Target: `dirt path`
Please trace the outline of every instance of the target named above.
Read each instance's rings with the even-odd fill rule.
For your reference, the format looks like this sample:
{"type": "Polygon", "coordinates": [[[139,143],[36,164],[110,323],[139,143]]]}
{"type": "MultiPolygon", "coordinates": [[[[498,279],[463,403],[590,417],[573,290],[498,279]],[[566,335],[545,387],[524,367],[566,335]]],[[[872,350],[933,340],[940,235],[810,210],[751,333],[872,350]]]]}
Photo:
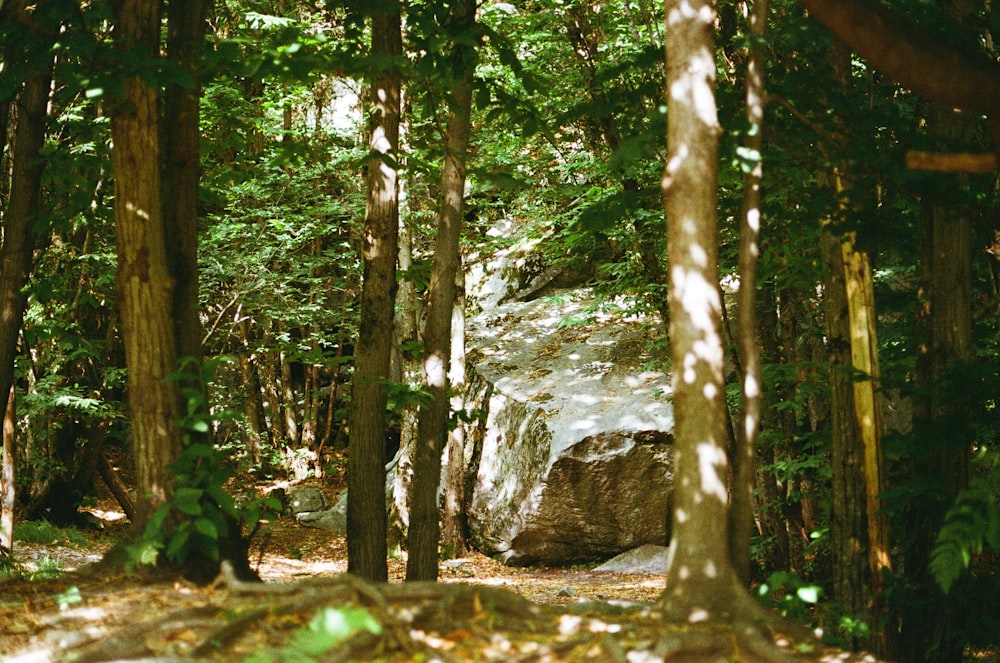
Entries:
{"type": "Polygon", "coordinates": [[[94,512],[109,521],[105,533],[91,535],[91,544],[81,547],[54,544],[18,544],[16,556],[35,568],[54,563],[66,573],[51,580],[0,581],[0,663],[38,663],[142,660],[163,663],[209,661],[268,663],[327,661],[626,661],[805,660],[821,662],[873,660],[819,647],[813,640],[754,626],[668,624],[652,605],[665,586],[665,576],[603,573],[587,568],[509,568],[479,553],[441,563],[440,583],[403,583],[405,560],[390,559],[390,584],[376,587],[346,575],[346,540],[324,531],[302,527],[293,517],[281,517],[265,527],[251,552],[251,563],[265,582],[248,584],[224,577],[208,588],[183,583],[144,585],[132,580],[97,581],[71,571],[98,558],[127,524],[106,504],[94,512]]]}
{"type": "MultiPolygon", "coordinates": [[[[137,617],[148,620],[177,611],[200,611],[217,599],[215,590],[184,584],[150,586],[128,581],[101,583],[75,575],[75,570],[98,560],[127,526],[122,513],[114,509],[114,504],[104,498],[91,512],[105,523],[105,531],[86,533],[90,543],[81,547],[57,540],[47,544],[16,543],[15,555],[30,571],[54,567],[65,573],[56,579],[24,581],[0,581],[0,662],[61,660],[55,652],[94,642],[135,624],[137,617]]],[[[507,589],[540,606],[566,606],[589,601],[616,601],[651,603],[663,591],[665,576],[639,576],[596,572],[586,568],[510,568],[476,552],[460,559],[441,562],[440,583],[507,589]]],[[[329,532],[305,527],[288,515],[267,523],[251,549],[251,564],[268,587],[332,581],[345,574],[347,566],[346,540],[329,532]]],[[[401,584],[405,574],[405,558],[389,559],[390,584],[401,584]]]]}

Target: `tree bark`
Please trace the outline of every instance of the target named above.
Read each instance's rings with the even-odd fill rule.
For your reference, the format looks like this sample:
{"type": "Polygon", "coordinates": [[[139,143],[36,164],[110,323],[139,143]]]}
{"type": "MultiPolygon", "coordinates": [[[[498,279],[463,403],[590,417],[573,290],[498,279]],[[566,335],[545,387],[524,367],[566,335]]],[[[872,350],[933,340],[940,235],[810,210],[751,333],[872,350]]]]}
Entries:
{"type": "Polygon", "coordinates": [[[668,160],[662,183],[665,200],[670,280],[670,311],[675,427],[674,452],[676,492],[674,498],[671,557],[666,591],[657,603],[667,617],[688,622],[729,618],[745,594],[730,562],[728,528],[730,498],[727,487],[730,468],[727,455],[728,433],[725,422],[728,412],[724,397],[723,352],[721,337],[721,305],[718,288],[717,174],[719,126],[715,106],[715,57],[712,34],[715,15],[711,1],[666,0],[666,43],[668,106],[667,144],[668,160]]]}
{"type": "Polygon", "coordinates": [[[13,555],[13,538],[14,514],[16,491],[16,462],[14,453],[16,441],[16,425],[15,392],[12,386],[10,390],[4,413],[2,428],[2,457],[0,457],[0,558],[13,555]]]}
{"type": "MultiPolygon", "coordinates": [[[[11,188],[7,207],[2,215],[3,233],[0,249],[0,393],[5,394],[4,422],[1,441],[3,446],[2,481],[2,505],[0,509],[0,554],[10,554],[13,543],[13,513],[15,501],[15,483],[14,368],[18,337],[22,326],[27,297],[24,289],[32,267],[35,238],[32,228],[40,207],[39,197],[45,161],[40,156],[48,125],[47,111],[54,60],[47,41],[40,43],[31,39],[26,52],[28,71],[17,100],[17,114],[12,149],[11,188]]],[[[7,117],[5,113],[3,130],[5,141],[7,117]]]]}
{"type": "Polygon", "coordinates": [[[198,61],[202,55],[209,3],[204,0],[171,0],[167,5],[167,54],[171,62],[192,78],[186,85],[174,82],[166,86],[164,108],[164,167],[163,190],[169,194],[164,196],[164,223],[166,240],[171,248],[168,256],[174,281],[173,312],[179,359],[189,357],[201,361],[201,334],[198,275],[198,200],[200,173],[200,111],[201,86],[198,74],[198,61]]]}
{"type": "MultiPolygon", "coordinates": [[[[468,552],[467,525],[465,514],[465,426],[460,422],[448,432],[446,450],[447,462],[444,485],[444,502],[442,516],[442,545],[446,554],[452,558],[462,557],[468,552]]],[[[450,370],[449,379],[452,392],[450,410],[458,413],[464,409],[463,392],[466,381],[465,344],[465,280],[461,264],[456,274],[456,295],[452,318],[450,370]]]]}
{"type": "MultiPolygon", "coordinates": [[[[831,539],[833,547],[833,596],[848,614],[863,618],[872,629],[868,641],[851,642],[852,647],[865,646],[880,654],[886,653],[888,628],[875,628],[884,621],[883,570],[890,568],[887,522],[877,496],[884,490],[884,472],[881,445],[881,401],[877,391],[878,369],[872,277],[868,254],[855,248],[855,232],[838,230],[835,217],[824,222],[822,245],[824,274],[823,301],[826,319],[831,398],[831,539]]],[[[838,86],[844,94],[851,94],[850,52],[841,45],[835,45],[831,54],[838,86]]],[[[841,217],[850,214],[851,179],[841,167],[832,172],[841,217]]],[[[845,141],[850,139],[849,130],[845,129],[845,141]]]]}
{"type": "MultiPolygon", "coordinates": [[[[352,381],[352,403],[347,473],[348,487],[347,523],[348,570],[370,580],[383,581],[387,580],[387,519],[385,493],[385,438],[387,394],[381,381],[388,380],[393,343],[393,324],[396,290],[396,270],[398,246],[398,190],[396,161],[399,157],[400,75],[394,63],[375,74],[371,83],[371,156],[368,166],[368,192],[364,239],[364,269],[359,336],[355,352],[355,371],[352,381]]],[[[398,58],[402,52],[400,6],[394,2],[390,11],[378,11],[372,17],[372,53],[388,58],[398,58]]]]}
{"type": "Polygon", "coordinates": [[[134,521],[136,517],[135,503],[128,491],[128,488],[119,476],[108,460],[107,456],[101,451],[97,460],[97,470],[102,479],[123,510],[126,516],[130,521],[134,521]]]}
{"type": "MultiPolygon", "coordinates": [[[[927,492],[907,506],[908,535],[904,545],[904,564],[913,589],[902,619],[899,659],[907,663],[928,660],[940,663],[963,661],[961,645],[949,634],[962,621],[960,600],[941,594],[927,567],[944,514],[960,490],[968,485],[971,452],[974,436],[968,421],[969,409],[960,372],[976,359],[972,333],[972,294],[973,220],[965,210],[957,210],[940,196],[945,189],[927,191],[921,200],[923,245],[918,314],[917,384],[919,397],[915,409],[916,429],[922,433],[924,452],[914,454],[913,473],[927,492]],[[934,611],[918,610],[914,597],[935,597],[934,611]]],[[[928,128],[944,145],[951,141],[966,142],[975,129],[975,122],[938,105],[929,111],[928,128]]]]}
{"type": "MultiPolygon", "coordinates": [[[[732,453],[733,475],[732,503],[729,529],[730,559],[738,576],[745,586],[750,584],[750,552],[754,510],[754,479],[756,471],[756,446],[761,414],[761,355],[757,337],[756,295],[761,213],[761,195],[764,104],[764,53],[757,44],[749,48],[746,77],[746,110],[749,129],[743,146],[757,157],[756,162],[746,164],[743,184],[744,190],[740,224],[738,267],[740,282],[737,309],[737,342],[742,370],[742,408],[740,425],[736,433],[737,447],[732,453]]],[[[755,37],[762,38],[765,32],[768,7],[768,0],[753,0],[750,19],[750,30],[755,37]]]]}
{"type": "MultiPolygon", "coordinates": [[[[167,56],[172,64],[191,78],[187,83],[170,82],[165,89],[162,147],[163,158],[162,181],[163,222],[166,242],[170,249],[167,253],[169,272],[173,280],[172,309],[177,358],[187,364],[181,367],[188,376],[183,382],[184,388],[200,395],[201,402],[197,404],[199,415],[208,417],[207,385],[200,374],[203,355],[198,272],[198,203],[200,172],[200,109],[201,87],[198,71],[198,61],[202,55],[209,3],[205,0],[171,0],[166,4],[167,18],[167,56]]],[[[189,430],[186,434],[209,437],[189,430]]]]}
{"type": "Polygon", "coordinates": [[[465,170],[470,132],[473,78],[477,48],[466,44],[475,23],[476,3],[472,0],[457,0],[452,4],[451,15],[454,44],[455,77],[450,88],[445,151],[441,187],[442,195],[432,267],[427,319],[424,336],[423,382],[430,399],[420,407],[417,438],[414,456],[414,471],[408,540],[407,581],[436,580],[438,572],[438,546],[440,531],[438,496],[441,474],[441,456],[448,432],[450,401],[448,372],[450,362],[452,314],[456,296],[456,275],[460,265],[460,242],[465,180],[465,170]]]}
{"type": "Polygon", "coordinates": [[[39,156],[44,143],[48,123],[47,112],[54,57],[46,48],[29,48],[28,54],[38,58],[38,63],[30,68],[17,101],[17,114],[12,149],[11,189],[7,207],[2,216],[3,226],[2,246],[0,250],[0,393],[7,394],[13,382],[14,361],[27,298],[24,288],[31,270],[36,235],[32,229],[39,211],[39,198],[45,161],[39,156]]]}
{"type": "MultiPolygon", "coordinates": [[[[412,464],[417,435],[418,406],[410,401],[399,411],[400,445],[393,486],[393,501],[389,516],[389,546],[402,547],[406,539],[409,523],[409,508],[412,492],[412,464]]],[[[397,357],[400,382],[406,384],[419,379],[420,370],[419,354],[416,349],[420,344],[420,295],[411,279],[405,277],[400,280],[395,321],[395,329],[398,351],[397,357]]],[[[401,222],[399,236],[399,268],[404,273],[413,266],[413,231],[401,222]]],[[[405,179],[401,184],[401,203],[405,209],[406,199],[405,179]]],[[[405,130],[406,124],[401,124],[401,130],[405,130]]],[[[405,132],[400,139],[405,142],[405,132]]]]}
{"type": "MultiPolygon", "coordinates": [[[[135,448],[137,476],[136,517],[132,527],[143,528],[152,512],[172,494],[172,474],[166,467],[179,457],[183,440],[177,423],[183,414],[179,384],[165,379],[177,370],[172,296],[174,284],[169,271],[162,215],[159,136],[159,102],[157,90],[135,74],[124,81],[125,96],[114,105],[111,119],[115,176],[115,220],[118,266],[118,292],[128,375],[128,397],[135,448]]],[[[146,63],[151,63],[159,52],[160,5],[154,0],[124,0],[116,5],[116,43],[120,52],[140,55],[146,63]]]]}
{"type": "Polygon", "coordinates": [[[911,22],[901,14],[870,0],[796,0],[810,15],[822,23],[850,48],[866,59],[877,69],[900,85],[908,88],[926,100],[969,111],[985,112],[995,123],[1000,117],[1000,64],[970,50],[958,49],[940,37],[911,22]]]}

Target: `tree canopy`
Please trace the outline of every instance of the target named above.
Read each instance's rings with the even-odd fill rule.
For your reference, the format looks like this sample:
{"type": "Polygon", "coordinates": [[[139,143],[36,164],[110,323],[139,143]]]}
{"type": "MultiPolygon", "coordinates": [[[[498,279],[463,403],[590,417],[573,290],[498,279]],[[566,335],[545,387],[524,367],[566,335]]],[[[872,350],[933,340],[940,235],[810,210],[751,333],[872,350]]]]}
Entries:
{"type": "MultiPolygon", "coordinates": [[[[436,577],[440,463],[466,453],[452,434],[476,421],[460,404],[461,380],[449,372],[455,315],[478,313],[460,279],[513,243],[531,245],[533,260],[592,288],[601,300],[668,333],[641,350],[674,376],[678,475],[671,579],[658,607],[675,620],[728,619],[738,611],[759,627],[758,602],[805,619],[835,644],[905,661],[960,661],[967,647],[996,647],[1000,468],[996,451],[1000,296],[996,163],[1000,68],[994,37],[1000,16],[989,1],[757,0],[590,2],[586,0],[358,2],[127,1],[106,5],[0,3],[0,394],[12,394],[4,430],[4,519],[0,521],[0,552],[11,554],[10,519],[15,485],[18,518],[72,522],[102,476],[137,526],[123,553],[134,564],[202,568],[209,580],[225,559],[246,561],[246,541],[274,504],[250,489],[234,498],[232,477],[299,480],[349,470],[348,532],[352,573],[384,581],[384,559],[407,524],[412,580],[436,577]],[[399,487],[414,467],[412,514],[384,510],[384,470],[399,448],[399,487]],[[125,486],[106,461],[119,453],[131,460],[135,486],[125,486]]],[[[458,496],[443,524],[453,542],[463,534],[458,496]]]]}

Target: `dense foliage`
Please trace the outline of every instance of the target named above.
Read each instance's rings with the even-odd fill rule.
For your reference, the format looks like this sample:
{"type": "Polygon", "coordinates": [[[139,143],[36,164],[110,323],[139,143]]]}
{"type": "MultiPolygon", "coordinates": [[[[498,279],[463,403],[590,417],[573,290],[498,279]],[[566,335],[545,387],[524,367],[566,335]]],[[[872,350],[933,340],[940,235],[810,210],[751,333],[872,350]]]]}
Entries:
{"type": "MultiPolygon", "coordinates": [[[[767,40],[768,109],[762,158],[766,169],[757,333],[763,351],[765,407],[757,469],[754,578],[766,586],[829,590],[837,552],[831,547],[831,361],[825,324],[822,233],[852,233],[874,265],[888,489],[883,498],[892,533],[893,571],[887,573],[888,623],[934,624],[933,612],[945,603],[954,609],[948,635],[918,656],[947,658],[966,645],[997,646],[1000,612],[995,591],[1000,553],[1000,301],[996,174],[921,173],[904,167],[905,151],[912,149],[987,152],[990,132],[983,117],[963,117],[959,128],[946,115],[847,53],[792,1],[773,1],[767,40]],[[970,219],[972,351],[925,373],[928,330],[920,314],[936,238],[927,236],[928,211],[970,219]],[[959,484],[942,469],[941,456],[970,454],[959,484]]],[[[211,556],[217,532],[243,515],[219,490],[231,470],[259,477],[324,475],[348,443],[349,382],[359,319],[361,229],[365,213],[363,166],[368,155],[361,87],[368,74],[387,64],[369,56],[362,3],[217,2],[202,62],[200,236],[201,316],[205,355],[219,362],[209,388],[214,447],[190,446],[177,468],[181,482],[171,508],[192,518],[171,536],[153,542],[174,558],[194,549],[211,556]]],[[[666,319],[667,260],[660,189],[665,131],[663,25],[660,6],[650,1],[591,3],[577,0],[486,1],[480,8],[482,46],[476,76],[464,239],[466,255],[482,257],[518,240],[537,244],[543,262],[560,266],[608,299],[624,296],[636,310],[666,319]],[[488,232],[502,220],[512,231],[488,232]]],[[[109,102],[122,73],[138,71],[158,86],[191,84],[183,70],[113,53],[111,18],[101,3],[82,5],[67,14],[55,53],[41,213],[33,224],[37,243],[16,367],[18,501],[24,518],[72,521],[79,505],[92,497],[104,449],[128,449],[124,359],[116,309],[109,102]]],[[[439,2],[406,2],[402,226],[412,240],[413,262],[400,276],[418,293],[426,293],[447,112],[439,2]]],[[[742,114],[747,2],[718,0],[718,95],[723,131],[719,195],[723,270],[729,285],[739,280],[735,261],[743,172],[756,157],[740,147],[748,128],[742,114]]],[[[24,75],[13,52],[39,26],[3,19],[0,105],[10,108],[24,75]]],[[[940,36],[995,59],[992,32],[998,20],[988,1],[964,18],[965,26],[940,36]]],[[[802,613],[847,646],[886,624],[859,624],[859,617],[829,603],[802,613]]],[[[961,24],[955,13],[926,2],[893,1],[892,6],[934,31],[961,24]]],[[[10,149],[0,153],[0,202],[6,207],[16,157],[10,149]]],[[[389,405],[399,412],[413,396],[401,383],[389,405]]],[[[3,145],[11,145],[5,109],[3,145]]]]}

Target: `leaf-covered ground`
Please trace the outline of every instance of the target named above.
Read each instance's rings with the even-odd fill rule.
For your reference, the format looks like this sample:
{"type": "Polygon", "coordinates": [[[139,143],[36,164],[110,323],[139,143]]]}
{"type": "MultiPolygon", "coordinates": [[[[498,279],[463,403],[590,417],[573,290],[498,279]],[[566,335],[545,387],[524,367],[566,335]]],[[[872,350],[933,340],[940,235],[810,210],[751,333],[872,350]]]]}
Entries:
{"type": "MultiPolygon", "coordinates": [[[[132,579],[98,580],[71,571],[51,580],[0,580],[0,662],[9,663],[61,661],[370,661],[731,661],[799,660],[822,661],[872,660],[821,648],[814,642],[763,627],[764,641],[721,625],[668,625],[652,604],[664,587],[666,577],[599,573],[589,569],[508,568],[480,554],[442,562],[440,584],[403,584],[404,560],[390,560],[391,583],[378,587],[347,576],[345,539],[301,526],[289,516],[268,524],[253,551],[252,561],[265,583],[246,584],[222,576],[212,587],[198,587],[182,582],[146,586],[132,579]]],[[[20,544],[15,552],[31,569],[57,566],[65,572],[97,559],[110,543],[108,533],[90,535],[84,545],[20,544]]]]}

